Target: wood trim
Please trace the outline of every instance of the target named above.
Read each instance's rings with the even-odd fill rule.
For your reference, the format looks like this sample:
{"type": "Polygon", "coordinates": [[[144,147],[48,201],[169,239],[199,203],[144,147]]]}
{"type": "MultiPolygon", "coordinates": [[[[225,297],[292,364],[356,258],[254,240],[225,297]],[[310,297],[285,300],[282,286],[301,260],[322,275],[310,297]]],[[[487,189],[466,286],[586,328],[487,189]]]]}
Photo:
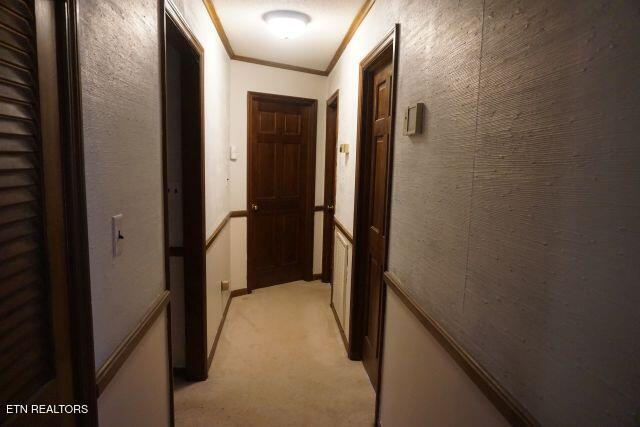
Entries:
{"type": "MultiPolygon", "coordinates": [[[[169,247],[169,226],[168,203],[165,190],[167,187],[167,175],[165,168],[167,161],[167,134],[166,130],[167,114],[166,108],[167,104],[166,81],[166,5],[165,0],[158,0],[158,32],[160,51],[159,59],[160,63],[160,77],[161,113],[161,122],[162,126],[161,130],[162,176],[162,191],[161,195],[163,203],[163,239],[165,290],[170,292],[170,261],[171,251],[169,247]]],[[[167,306],[167,322],[166,326],[169,379],[169,385],[170,427],[175,427],[174,383],[174,375],[172,375],[173,359],[173,355],[171,333],[171,305],[167,306]]]]}
{"type": "Polygon", "coordinates": [[[226,51],[228,55],[232,60],[235,55],[232,48],[225,31],[214,7],[212,0],[202,0],[208,12],[210,18],[226,51]]]}
{"type": "Polygon", "coordinates": [[[170,257],[183,257],[184,255],[184,247],[180,247],[182,246],[178,247],[169,247],[169,251],[168,252],[170,257]]]}
{"type": "Polygon", "coordinates": [[[353,246],[353,236],[339,220],[334,215],[334,224],[337,229],[344,235],[352,246],[353,246]]]}
{"type": "Polygon", "coordinates": [[[201,56],[203,56],[204,52],[204,48],[203,47],[195,35],[191,30],[186,20],[183,16],[179,10],[171,0],[165,0],[165,10],[166,14],[179,29],[180,31],[201,56]]]}
{"type": "Polygon", "coordinates": [[[334,226],[336,195],[337,149],[337,142],[339,127],[339,90],[336,90],[329,98],[326,102],[325,113],[325,146],[324,185],[323,204],[328,207],[324,212],[323,218],[322,235],[322,281],[329,283],[332,281],[333,270],[334,226]]]}
{"type": "Polygon", "coordinates": [[[345,346],[345,350],[348,355],[348,342],[342,326],[340,323],[337,313],[334,306],[332,302],[331,301],[330,306],[330,307],[332,311],[338,328],[344,345],[345,346]]]}
{"type": "Polygon", "coordinates": [[[314,212],[323,212],[324,210],[324,205],[318,205],[314,206],[314,212]]]}
{"type": "Polygon", "coordinates": [[[387,270],[383,275],[385,284],[397,295],[402,302],[457,363],[509,422],[515,426],[538,426],[539,424],[526,409],[515,400],[470,354],[466,352],[446,330],[434,319],[422,310],[414,300],[403,290],[403,286],[397,276],[387,270]]]}
{"type": "Polygon", "coordinates": [[[78,6],[76,0],[56,1],[55,20],[58,51],[59,95],[59,122],[61,130],[61,140],[66,142],[61,146],[61,154],[63,165],[63,191],[65,203],[65,220],[67,247],[68,247],[67,270],[71,335],[75,340],[71,353],[74,369],[74,393],[76,401],[88,405],[88,414],[77,418],[78,426],[98,426],[96,381],[90,277],[84,157],[81,77],[78,50],[78,6]]]}
{"type": "MultiPolygon", "coordinates": [[[[202,0],[208,12],[210,18],[223,45],[227,54],[230,59],[245,62],[266,66],[322,76],[328,76],[331,72],[357,30],[372,7],[376,0],[366,0],[354,18],[350,26],[333,56],[326,69],[321,70],[266,60],[246,56],[236,55],[232,47],[212,0],[202,0]]],[[[167,0],[167,4],[171,3],[167,0]]]]}
{"type": "Polygon", "coordinates": [[[125,338],[109,357],[96,374],[96,390],[98,397],[103,392],[121,367],[148,331],[153,325],[158,317],[165,311],[165,307],[169,304],[170,291],[164,290],[154,301],[137,325],[125,338]]]}
{"type": "Polygon", "coordinates": [[[230,294],[230,295],[232,298],[241,296],[246,295],[251,293],[251,291],[246,288],[241,288],[243,289],[236,289],[231,291],[230,294]]]}
{"type": "Polygon", "coordinates": [[[228,215],[232,218],[243,217],[247,217],[248,215],[248,214],[247,210],[239,210],[235,211],[231,211],[228,215]]]}
{"type": "Polygon", "coordinates": [[[320,273],[314,273],[312,276],[312,281],[321,280],[322,280],[322,274],[320,273]]]}
{"type": "Polygon", "coordinates": [[[230,293],[225,306],[222,317],[219,324],[212,346],[208,355],[207,366],[207,371],[210,370],[213,359],[222,331],[231,302],[233,297],[230,293]]]}
{"type": "Polygon", "coordinates": [[[271,61],[254,58],[253,57],[239,56],[234,54],[230,59],[245,62],[266,66],[283,69],[305,73],[322,76],[327,76],[326,71],[309,68],[300,66],[292,65],[271,61]]]}
{"type": "Polygon", "coordinates": [[[251,292],[244,288],[230,291],[220,323],[215,337],[214,342],[208,356],[208,370],[210,370],[211,366],[217,347],[227,315],[232,299],[239,296],[245,295],[251,292]]]}
{"type": "Polygon", "coordinates": [[[229,217],[230,219],[231,215],[229,212],[223,219],[210,236],[207,238],[206,243],[206,249],[208,250],[218,236],[222,231],[229,221],[229,217]]]}
{"type": "MultiPolygon", "coordinates": [[[[188,61],[191,78],[182,80],[181,85],[190,84],[189,89],[198,92],[197,98],[193,97],[193,103],[182,103],[183,125],[186,117],[195,122],[182,127],[183,145],[183,182],[190,182],[192,191],[184,195],[183,210],[192,212],[195,220],[183,224],[184,244],[184,268],[185,282],[193,285],[185,288],[185,303],[188,308],[185,313],[186,336],[185,353],[187,377],[193,380],[206,380],[207,348],[206,298],[206,249],[203,237],[205,233],[205,199],[206,189],[204,165],[205,118],[204,91],[204,49],[179,11],[171,1],[167,0],[165,6],[164,45],[167,41],[169,21],[177,31],[178,45],[182,54],[192,56],[197,63],[197,69],[188,61]],[[184,140],[196,145],[185,145],[184,140]],[[187,146],[192,149],[185,150],[187,146]]],[[[163,179],[166,187],[166,151],[163,155],[163,179]]],[[[163,109],[166,109],[166,70],[164,70],[163,84],[165,88],[163,109]]],[[[166,110],[163,118],[164,143],[166,146],[166,110]]],[[[165,260],[168,255],[168,234],[165,234],[165,260]]],[[[166,274],[165,279],[170,284],[170,274],[166,274]]],[[[164,204],[168,202],[163,192],[164,204]]]]}
{"type": "Polygon", "coordinates": [[[375,0],[366,0],[365,2],[355,17],[350,26],[342,41],[325,71],[326,75],[330,74],[340,58],[345,49],[359,27],[370,10],[375,2],[375,0]]]}

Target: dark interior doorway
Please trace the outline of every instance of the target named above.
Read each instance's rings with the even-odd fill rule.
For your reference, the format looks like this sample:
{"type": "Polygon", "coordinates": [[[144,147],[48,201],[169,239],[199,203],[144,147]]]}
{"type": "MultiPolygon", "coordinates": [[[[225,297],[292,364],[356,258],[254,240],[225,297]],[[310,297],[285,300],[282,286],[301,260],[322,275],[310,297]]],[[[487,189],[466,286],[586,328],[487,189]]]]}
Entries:
{"type": "Polygon", "coordinates": [[[167,279],[171,293],[171,314],[172,360],[174,371],[183,372],[188,380],[203,380],[207,378],[206,305],[204,167],[203,102],[203,48],[171,6],[167,6],[165,25],[166,44],[165,65],[165,93],[166,97],[165,116],[164,176],[165,184],[165,232],[167,264],[167,279]],[[183,213],[188,215],[189,221],[183,221],[183,213]]]}
{"type": "Polygon", "coordinates": [[[360,109],[356,166],[356,189],[354,237],[354,256],[352,287],[352,320],[350,330],[350,345],[349,354],[352,359],[362,359],[366,371],[374,387],[378,393],[382,350],[382,333],[384,318],[385,287],[383,281],[383,274],[387,267],[392,166],[395,95],[394,85],[397,45],[397,25],[360,63],[360,109]]]}
{"type": "Polygon", "coordinates": [[[338,120],[338,112],[339,92],[337,91],[327,100],[326,113],[326,132],[325,155],[324,194],[323,240],[322,263],[322,282],[332,282],[333,268],[334,218],[335,211],[336,175],[338,120]]]}
{"type": "Polygon", "coordinates": [[[312,281],[314,209],[317,100],[248,92],[248,186],[247,190],[248,220],[248,290],[303,279],[312,281]]]}

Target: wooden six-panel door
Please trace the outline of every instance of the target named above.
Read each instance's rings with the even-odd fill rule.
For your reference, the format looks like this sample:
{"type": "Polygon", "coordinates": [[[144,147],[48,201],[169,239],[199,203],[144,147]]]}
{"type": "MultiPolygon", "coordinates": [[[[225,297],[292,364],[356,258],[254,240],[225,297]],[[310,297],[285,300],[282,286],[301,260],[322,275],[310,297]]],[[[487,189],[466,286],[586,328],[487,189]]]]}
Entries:
{"type": "Polygon", "coordinates": [[[370,110],[369,137],[363,143],[368,145],[364,149],[364,185],[362,189],[365,198],[362,229],[365,261],[363,268],[363,278],[366,304],[363,337],[362,360],[373,385],[377,390],[379,356],[380,358],[381,311],[383,283],[383,276],[385,265],[387,230],[387,213],[391,122],[392,66],[391,61],[383,63],[372,75],[370,91],[371,105],[367,106],[370,110]]]}
{"type": "Polygon", "coordinates": [[[248,288],[253,289],[303,279],[311,280],[313,240],[313,215],[315,176],[315,135],[316,101],[304,99],[264,94],[249,93],[248,100],[249,115],[248,124],[248,288]]]}

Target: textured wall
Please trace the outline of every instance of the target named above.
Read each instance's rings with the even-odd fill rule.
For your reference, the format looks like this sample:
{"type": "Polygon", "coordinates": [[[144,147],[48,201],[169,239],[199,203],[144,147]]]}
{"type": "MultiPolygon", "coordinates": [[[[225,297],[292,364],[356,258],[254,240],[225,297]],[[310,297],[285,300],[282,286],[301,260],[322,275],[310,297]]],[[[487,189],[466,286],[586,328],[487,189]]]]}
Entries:
{"type": "Polygon", "coordinates": [[[157,1],[153,0],[138,0],[129,2],[86,0],[79,5],[79,47],[82,83],[83,113],[91,284],[96,366],[100,367],[115,348],[136,325],[154,299],[164,289],[162,211],[161,122],[157,1]],[[123,234],[125,238],[122,255],[114,258],[112,254],[111,216],[123,213],[123,234]]]}
{"type": "Polygon", "coordinates": [[[340,142],[353,145],[349,158],[339,160],[336,215],[348,227],[352,226],[358,63],[395,21],[401,23],[397,123],[402,123],[401,109],[416,101],[426,102],[427,120],[424,135],[408,138],[396,130],[390,250],[390,267],[420,306],[438,321],[544,425],[632,425],[639,407],[640,379],[638,332],[640,293],[638,288],[640,247],[637,240],[640,223],[640,145],[636,142],[640,126],[640,33],[638,4],[632,0],[571,2],[553,1],[377,1],[329,78],[328,94],[340,88],[340,142]]]}

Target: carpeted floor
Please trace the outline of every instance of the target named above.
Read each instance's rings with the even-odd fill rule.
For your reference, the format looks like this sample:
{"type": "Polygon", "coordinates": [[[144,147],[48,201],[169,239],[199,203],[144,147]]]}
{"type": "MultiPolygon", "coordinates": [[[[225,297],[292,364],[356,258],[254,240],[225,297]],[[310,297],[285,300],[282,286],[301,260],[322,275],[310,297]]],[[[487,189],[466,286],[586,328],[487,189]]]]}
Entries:
{"type": "Polygon", "coordinates": [[[249,295],[233,298],[207,381],[190,384],[176,379],[175,390],[175,414],[177,426],[372,426],[374,419],[375,394],[361,362],[353,362],[348,359],[330,306],[330,286],[318,282],[295,282],[257,290],[249,295]]]}

